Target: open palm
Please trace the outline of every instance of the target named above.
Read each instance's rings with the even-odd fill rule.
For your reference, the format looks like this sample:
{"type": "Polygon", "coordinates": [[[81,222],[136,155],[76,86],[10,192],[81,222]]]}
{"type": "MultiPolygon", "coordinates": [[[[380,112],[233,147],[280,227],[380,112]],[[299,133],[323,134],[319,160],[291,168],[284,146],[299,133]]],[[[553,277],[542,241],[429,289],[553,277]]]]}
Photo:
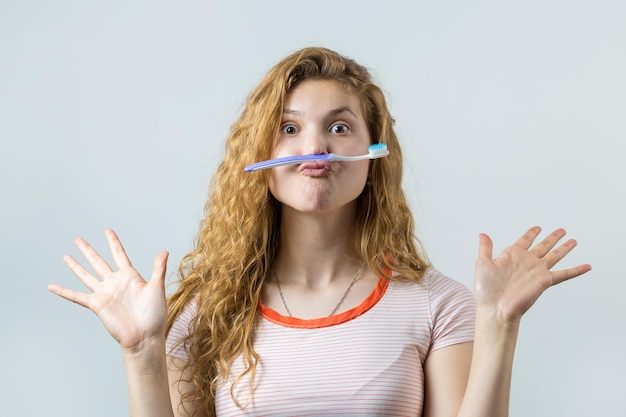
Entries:
{"type": "Polygon", "coordinates": [[[120,344],[122,348],[131,349],[152,338],[163,337],[165,332],[166,310],[164,283],[168,252],[160,252],[155,259],[150,281],[146,282],[133,267],[117,235],[111,230],[107,230],[105,234],[115,263],[118,269],[114,271],[100,255],[84,239],[76,239],[76,244],[98,276],[93,275],[70,255],[64,256],[64,261],[72,271],[92,293],[86,293],[69,289],[53,284],[48,287],[51,292],[91,310],[99,317],[108,331],[120,344]]]}
{"type": "Polygon", "coordinates": [[[493,243],[487,235],[481,233],[479,252],[475,267],[474,289],[478,305],[491,309],[503,319],[512,321],[519,320],[524,313],[529,309],[547,288],[590,271],[591,266],[586,264],[571,268],[553,271],[552,268],[570,252],[578,243],[572,239],[555,248],[557,244],[566,234],[563,229],[556,230],[535,246],[531,247],[541,231],[540,227],[533,227],[512,245],[507,248],[496,258],[492,257],[493,243]]]}

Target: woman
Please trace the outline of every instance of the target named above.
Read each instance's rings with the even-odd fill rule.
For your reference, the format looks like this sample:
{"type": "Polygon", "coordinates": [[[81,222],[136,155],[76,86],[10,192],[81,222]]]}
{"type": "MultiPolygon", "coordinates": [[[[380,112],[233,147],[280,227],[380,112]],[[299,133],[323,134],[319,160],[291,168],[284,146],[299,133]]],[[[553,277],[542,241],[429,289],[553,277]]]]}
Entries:
{"type": "Polygon", "coordinates": [[[431,267],[413,234],[413,221],[402,190],[402,157],[384,97],[363,66],[324,48],[305,48],[280,61],[250,95],[246,107],[227,138],[227,153],[213,180],[195,250],[182,259],[180,286],[166,303],[164,293],[165,251],[156,257],[151,279],[146,283],[133,268],[113,230],[105,232],[118,270],[114,272],[82,238],[75,241],[100,278],[96,278],[69,255],[63,260],[92,293],[87,294],[51,285],[49,290],[94,311],[121,346],[127,375],[132,416],[315,415],[507,416],[513,355],[520,319],[547,287],[590,271],[589,264],[554,272],[550,269],[577,245],[572,239],[557,247],[566,232],[558,229],[532,248],[541,229],[533,227],[494,260],[490,237],[481,234],[474,283],[475,303],[468,291],[431,267]],[[243,172],[246,165],[271,158],[308,154],[362,155],[375,143],[387,144],[389,157],[355,162],[311,162],[284,166],[257,172],[243,172]]]}

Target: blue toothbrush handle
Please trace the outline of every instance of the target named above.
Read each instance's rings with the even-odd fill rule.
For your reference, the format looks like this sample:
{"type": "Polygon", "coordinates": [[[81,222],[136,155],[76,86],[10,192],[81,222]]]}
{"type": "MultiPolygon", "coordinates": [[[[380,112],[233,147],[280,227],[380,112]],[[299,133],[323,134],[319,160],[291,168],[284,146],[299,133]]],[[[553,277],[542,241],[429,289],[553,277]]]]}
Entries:
{"type": "Polygon", "coordinates": [[[327,154],[316,154],[293,156],[282,157],[264,161],[256,163],[246,166],[244,170],[247,172],[249,172],[271,168],[285,165],[301,163],[311,161],[329,161],[335,156],[331,153],[327,154]]]}

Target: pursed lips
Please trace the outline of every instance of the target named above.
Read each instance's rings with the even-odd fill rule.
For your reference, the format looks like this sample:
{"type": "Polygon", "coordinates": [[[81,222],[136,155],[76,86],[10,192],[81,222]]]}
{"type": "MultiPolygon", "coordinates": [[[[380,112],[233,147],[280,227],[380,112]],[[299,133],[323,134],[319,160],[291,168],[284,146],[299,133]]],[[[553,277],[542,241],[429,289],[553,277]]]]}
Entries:
{"type": "Polygon", "coordinates": [[[328,162],[308,162],[300,165],[299,172],[304,175],[314,177],[319,177],[327,175],[327,173],[331,171],[331,164],[328,162]]]}

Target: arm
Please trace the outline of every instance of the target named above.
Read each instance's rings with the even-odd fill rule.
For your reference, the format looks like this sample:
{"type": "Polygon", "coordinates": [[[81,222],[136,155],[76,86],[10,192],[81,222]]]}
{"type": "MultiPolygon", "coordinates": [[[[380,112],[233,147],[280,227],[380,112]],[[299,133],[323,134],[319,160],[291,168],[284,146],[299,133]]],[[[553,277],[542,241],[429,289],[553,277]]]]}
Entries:
{"type": "Polygon", "coordinates": [[[162,251],[155,259],[151,278],[147,283],[132,266],[117,235],[111,230],[106,230],[106,237],[117,268],[115,272],[98,253],[84,239],[76,239],[75,243],[95,271],[98,277],[91,274],[72,257],[67,254],[64,258],[65,263],[91,292],[83,293],[52,284],[48,288],[52,293],[89,309],[99,317],[108,331],[120,344],[126,372],[129,392],[130,415],[134,417],[176,417],[170,400],[165,345],[166,304],[165,299],[164,281],[168,254],[162,251]]]}
{"type": "Polygon", "coordinates": [[[485,317],[478,309],[477,313],[476,332],[473,354],[471,360],[471,370],[458,417],[483,416],[504,417],[508,416],[511,379],[514,352],[517,339],[518,327],[512,325],[509,329],[505,326],[501,327],[495,324],[492,317],[485,317]]]}
{"type": "Polygon", "coordinates": [[[469,374],[473,347],[473,343],[469,342],[448,346],[434,351],[429,354],[424,364],[425,388],[423,417],[451,417],[456,416],[464,394],[469,374]]]}
{"type": "Polygon", "coordinates": [[[467,348],[462,345],[451,346],[432,353],[425,363],[426,393],[424,417],[507,417],[508,411],[513,359],[521,318],[547,288],[588,272],[592,268],[587,264],[563,270],[550,270],[576,246],[576,241],[570,240],[553,250],[555,246],[566,234],[561,228],[530,249],[542,229],[535,227],[526,232],[516,243],[504,250],[496,259],[492,258],[492,243],[490,238],[484,234],[480,236],[480,245],[475,274],[474,285],[477,307],[475,337],[471,359],[467,348]]]}
{"type": "Polygon", "coordinates": [[[192,390],[193,386],[191,382],[191,368],[184,368],[185,362],[165,354],[165,339],[153,343],[154,350],[146,349],[139,353],[130,351],[123,351],[123,355],[129,389],[129,401],[131,409],[131,416],[136,417],[144,416],[201,417],[205,414],[197,413],[197,404],[185,402],[183,407],[183,395],[192,390]]]}
{"type": "Polygon", "coordinates": [[[199,417],[203,417],[203,414],[198,414],[197,412],[198,404],[194,404],[186,401],[183,409],[182,395],[190,391],[194,387],[190,381],[191,375],[191,371],[188,367],[183,371],[184,362],[168,355],[167,360],[167,366],[170,383],[170,392],[171,404],[175,405],[174,410],[174,415],[177,417],[186,417],[190,416],[199,417]]]}
{"type": "Polygon", "coordinates": [[[170,396],[170,390],[165,351],[165,339],[151,341],[146,341],[142,349],[132,350],[123,350],[122,354],[127,378],[130,413],[131,417],[179,417],[179,414],[174,413],[170,396]]]}

